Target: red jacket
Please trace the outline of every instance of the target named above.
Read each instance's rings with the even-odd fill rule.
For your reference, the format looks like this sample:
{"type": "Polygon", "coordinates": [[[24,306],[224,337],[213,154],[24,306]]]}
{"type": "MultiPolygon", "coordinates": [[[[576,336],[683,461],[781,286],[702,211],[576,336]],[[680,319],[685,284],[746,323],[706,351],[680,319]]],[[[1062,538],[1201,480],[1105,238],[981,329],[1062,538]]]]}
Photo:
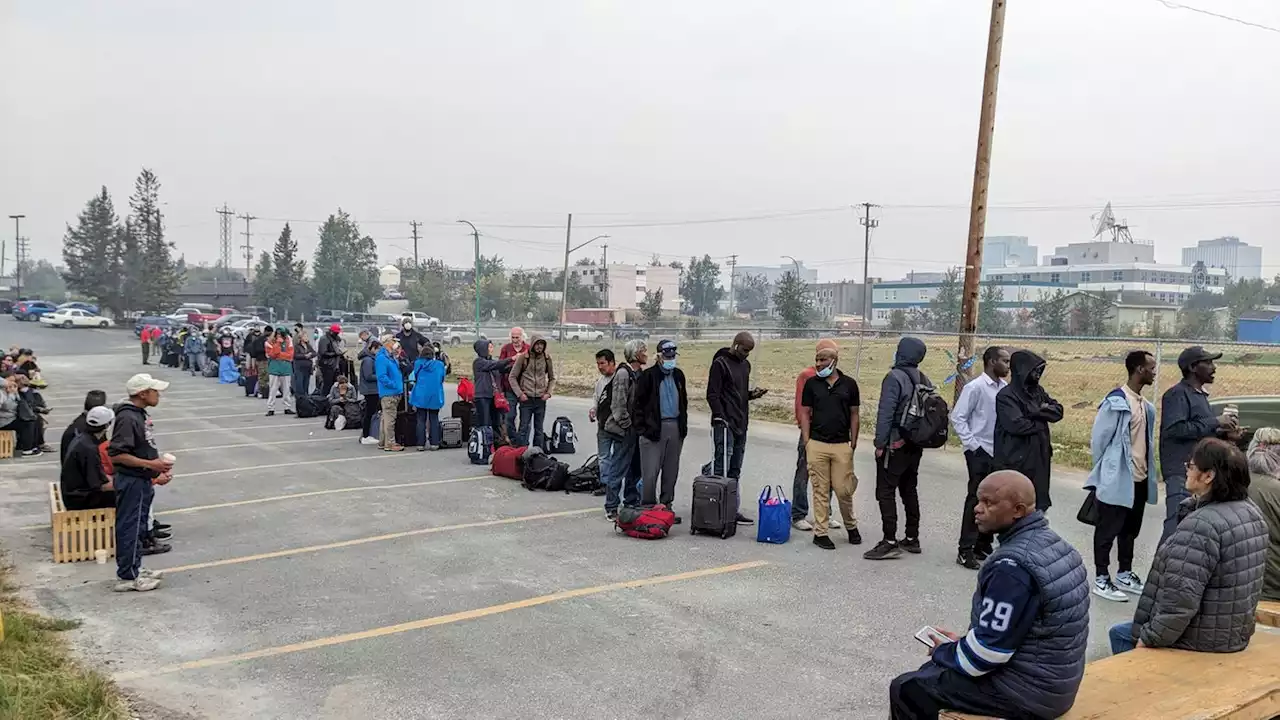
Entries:
{"type": "MultiPolygon", "coordinates": [[[[504,360],[516,357],[519,353],[528,351],[530,345],[526,342],[522,343],[521,347],[518,351],[512,343],[508,342],[500,348],[499,360],[504,360]]],[[[503,372],[501,375],[501,384],[503,393],[514,392],[509,379],[509,373],[503,372]]]]}
{"type": "Polygon", "coordinates": [[[804,384],[810,379],[816,376],[817,371],[815,367],[811,366],[806,368],[797,376],[795,389],[794,402],[794,410],[797,426],[799,426],[799,416],[802,405],[801,402],[804,384]]]}

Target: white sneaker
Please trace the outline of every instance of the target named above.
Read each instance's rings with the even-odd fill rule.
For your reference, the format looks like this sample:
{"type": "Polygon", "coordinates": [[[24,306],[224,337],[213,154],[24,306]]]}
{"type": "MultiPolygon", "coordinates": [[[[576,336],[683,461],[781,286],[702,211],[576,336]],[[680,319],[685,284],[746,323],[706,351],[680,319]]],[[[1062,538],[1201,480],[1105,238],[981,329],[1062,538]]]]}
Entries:
{"type": "Polygon", "coordinates": [[[844,528],[843,524],[833,516],[829,518],[829,528],[833,530],[840,530],[844,528]]]}
{"type": "Polygon", "coordinates": [[[335,429],[340,431],[345,429],[346,423],[346,419],[344,415],[339,415],[339,417],[335,420],[334,425],[335,429]]]}
{"type": "Polygon", "coordinates": [[[802,531],[812,531],[813,527],[811,523],[806,518],[802,518],[792,522],[792,527],[797,530],[802,531]]]}
{"type": "Polygon", "coordinates": [[[360,444],[365,445],[377,445],[380,441],[376,438],[372,437],[362,437],[360,440],[360,444]]]}
{"type": "Polygon", "coordinates": [[[1116,602],[1128,602],[1128,596],[1116,587],[1109,576],[1098,576],[1095,580],[1093,585],[1092,592],[1102,598],[1116,602]]]}
{"type": "Polygon", "coordinates": [[[1144,584],[1141,578],[1131,571],[1117,572],[1114,583],[1115,587],[1125,592],[1141,595],[1144,589],[1144,584]]]}
{"type": "Polygon", "coordinates": [[[163,571],[146,568],[140,568],[139,575],[141,577],[160,580],[163,576],[163,571]]]}
{"type": "Polygon", "coordinates": [[[113,588],[114,592],[127,592],[131,591],[144,592],[156,589],[160,586],[160,579],[141,577],[134,580],[122,580],[117,582],[113,588]]]}

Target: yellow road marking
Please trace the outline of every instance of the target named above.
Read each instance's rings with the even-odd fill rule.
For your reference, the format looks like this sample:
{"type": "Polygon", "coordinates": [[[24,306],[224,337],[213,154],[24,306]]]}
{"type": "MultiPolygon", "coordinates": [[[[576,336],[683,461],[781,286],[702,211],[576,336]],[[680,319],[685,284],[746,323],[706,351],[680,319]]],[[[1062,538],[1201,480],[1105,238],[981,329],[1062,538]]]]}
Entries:
{"type": "Polygon", "coordinates": [[[167,574],[232,565],[348,547],[390,540],[467,529],[507,525],[536,520],[567,517],[600,511],[597,506],[589,508],[521,516],[420,529],[284,550],[162,569],[167,574]]]}
{"type": "Polygon", "coordinates": [[[526,599],[409,622],[231,655],[219,656],[167,666],[147,671],[136,671],[117,674],[114,679],[120,682],[195,669],[200,669],[300,652],[466,621],[570,599],[627,589],[632,589],[697,579],[757,568],[768,565],[768,561],[752,561],[669,575],[646,578],[562,591],[526,599]]]}
{"type": "MultiPolygon", "coordinates": [[[[459,478],[392,484],[355,486],[335,489],[312,491],[260,498],[181,508],[156,512],[156,516],[164,516],[264,503],[318,496],[375,490],[384,490],[437,485],[480,480],[495,477],[490,475],[459,478]]],[[[21,530],[32,530],[49,529],[49,524],[22,526],[21,530]]]]}

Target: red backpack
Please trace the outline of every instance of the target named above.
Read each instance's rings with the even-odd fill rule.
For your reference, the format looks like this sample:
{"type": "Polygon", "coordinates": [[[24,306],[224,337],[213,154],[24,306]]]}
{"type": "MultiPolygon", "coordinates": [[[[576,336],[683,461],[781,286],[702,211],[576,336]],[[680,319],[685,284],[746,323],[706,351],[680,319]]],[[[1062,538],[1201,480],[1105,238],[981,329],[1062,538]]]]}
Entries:
{"type": "Polygon", "coordinates": [[[623,507],[619,509],[617,518],[615,522],[615,529],[621,531],[629,536],[641,539],[660,539],[666,537],[674,523],[675,514],[664,505],[660,504],[646,508],[637,508],[623,507]]]}
{"type": "Polygon", "coordinates": [[[524,456],[529,447],[523,446],[501,446],[494,449],[492,459],[492,474],[501,477],[517,480],[522,480],[524,476],[524,456]]]}
{"type": "Polygon", "coordinates": [[[457,393],[460,399],[469,402],[474,402],[474,385],[470,378],[460,378],[457,385],[457,393]]]}

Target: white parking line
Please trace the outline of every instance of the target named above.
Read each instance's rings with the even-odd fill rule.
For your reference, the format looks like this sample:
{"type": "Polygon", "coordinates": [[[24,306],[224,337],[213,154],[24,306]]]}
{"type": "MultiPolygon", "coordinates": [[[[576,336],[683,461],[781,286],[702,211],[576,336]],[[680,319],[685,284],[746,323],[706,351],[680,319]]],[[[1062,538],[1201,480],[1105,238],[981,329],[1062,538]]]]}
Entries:
{"type": "MultiPolygon", "coordinates": [[[[268,442],[258,442],[242,443],[213,446],[206,446],[191,448],[179,448],[165,451],[175,455],[199,452],[204,452],[239,448],[273,446],[297,444],[308,444],[326,442],[333,443],[335,438],[329,437],[287,440],[268,442]]],[[[40,461],[38,462],[28,462],[18,463],[23,467],[44,467],[60,465],[60,461],[40,461]]]]}

